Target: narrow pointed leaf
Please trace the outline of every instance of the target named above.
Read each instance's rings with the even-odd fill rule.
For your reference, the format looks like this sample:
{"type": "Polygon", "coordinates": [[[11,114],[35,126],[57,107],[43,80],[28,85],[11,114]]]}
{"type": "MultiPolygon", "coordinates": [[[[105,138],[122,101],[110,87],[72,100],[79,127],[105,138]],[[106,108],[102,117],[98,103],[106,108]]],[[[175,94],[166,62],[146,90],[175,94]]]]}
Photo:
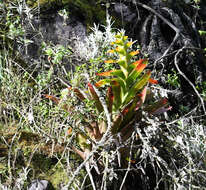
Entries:
{"type": "Polygon", "coordinates": [[[158,84],[158,81],[154,79],[151,78],[148,80],[150,84],[158,84]]]}
{"type": "Polygon", "coordinates": [[[96,92],[92,84],[90,83],[88,83],[88,85],[89,91],[92,97],[92,98],[95,102],[96,107],[99,113],[101,113],[103,111],[103,107],[99,99],[99,97],[96,92]]]}
{"type": "Polygon", "coordinates": [[[132,86],[127,95],[124,99],[124,104],[126,104],[131,101],[132,98],[146,85],[151,75],[151,72],[150,71],[146,73],[139,79],[141,80],[139,80],[132,86]]]}
{"type": "Polygon", "coordinates": [[[136,61],[129,65],[129,72],[130,72],[140,64],[144,63],[147,64],[148,63],[148,59],[140,59],[136,61]]]}
{"type": "Polygon", "coordinates": [[[79,89],[77,88],[72,88],[70,87],[67,89],[71,90],[72,89],[75,93],[76,96],[82,101],[86,99],[86,97],[84,93],[79,89]]]}
{"type": "Polygon", "coordinates": [[[52,95],[44,94],[43,96],[46,98],[51,100],[57,104],[59,104],[60,100],[60,99],[52,95]]]}
{"type": "Polygon", "coordinates": [[[109,59],[111,60],[105,60],[104,63],[115,63],[117,61],[113,60],[109,59]]]}
{"type": "Polygon", "coordinates": [[[112,87],[108,87],[107,96],[107,105],[109,113],[112,113],[112,109],[114,98],[113,92],[112,91],[112,87]]]}
{"type": "Polygon", "coordinates": [[[96,83],[95,84],[96,87],[101,87],[107,84],[110,84],[112,80],[110,79],[105,79],[101,80],[96,83]]]}
{"type": "Polygon", "coordinates": [[[140,53],[139,52],[137,49],[137,51],[133,51],[128,54],[133,57],[134,56],[140,53]]]}
{"type": "Polygon", "coordinates": [[[162,98],[162,99],[156,102],[152,105],[147,106],[144,110],[149,112],[151,114],[155,114],[156,111],[156,113],[161,111],[160,110],[164,111],[163,110],[163,107],[164,109],[167,105],[168,107],[168,100],[166,98],[162,98]]]}
{"type": "Polygon", "coordinates": [[[115,81],[112,81],[111,86],[112,84],[112,90],[114,98],[114,101],[113,102],[116,110],[118,110],[122,102],[122,99],[121,94],[122,94],[121,90],[121,86],[120,86],[119,82],[115,81]]]}
{"type": "Polygon", "coordinates": [[[100,76],[112,76],[112,72],[114,72],[114,70],[110,70],[112,71],[101,72],[103,73],[98,73],[95,75],[100,76]]]}
{"type": "Polygon", "coordinates": [[[147,85],[138,96],[140,97],[140,100],[137,102],[135,110],[136,111],[141,107],[144,102],[146,98],[147,92],[147,85]]]}
{"type": "Polygon", "coordinates": [[[126,47],[128,48],[132,46],[133,42],[131,41],[129,42],[127,42],[126,47]]]}
{"type": "Polygon", "coordinates": [[[140,75],[147,65],[147,61],[143,61],[139,62],[139,63],[132,71],[128,77],[127,82],[128,85],[131,85],[133,81],[136,81],[138,76],[140,75]]]}
{"type": "Polygon", "coordinates": [[[98,76],[116,76],[124,79],[124,75],[122,71],[120,70],[113,70],[109,71],[95,74],[98,76]]]}
{"type": "Polygon", "coordinates": [[[121,114],[120,112],[114,120],[111,128],[111,130],[112,134],[116,134],[119,130],[119,128],[123,120],[122,112],[121,114]]]}

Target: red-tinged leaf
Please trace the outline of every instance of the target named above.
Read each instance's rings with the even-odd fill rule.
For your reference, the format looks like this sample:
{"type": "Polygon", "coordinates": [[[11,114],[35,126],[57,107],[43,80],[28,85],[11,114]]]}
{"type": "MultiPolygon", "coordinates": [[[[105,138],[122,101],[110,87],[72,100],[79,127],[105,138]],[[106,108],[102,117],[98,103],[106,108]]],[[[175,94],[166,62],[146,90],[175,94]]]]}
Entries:
{"type": "Polygon", "coordinates": [[[124,79],[124,73],[120,70],[113,70],[109,71],[95,74],[98,76],[116,76],[124,79]]]}
{"type": "Polygon", "coordinates": [[[113,92],[112,91],[112,87],[108,87],[107,96],[107,104],[109,113],[112,113],[112,109],[114,98],[113,92]]]}
{"type": "Polygon", "coordinates": [[[151,113],[153,115],[158,115],[168,111],[172,109],[172,106],[170,106],[166,108],[165,107],[161,107],[151,113]]]}
{"type": "Polygon", "coordinates": [[[142,91],[140,94],[137,95],[140,97],[140,100],[137,102],[135,110],[136,111],[141,107],[144,102],[146,98],[147,92],[147,85],[142,91]]]}
{"type": "Polygon", "coordinates": [[[151,78],[147,81],[151,84],[158,84],[158,81],[154,79],[151,78]]]}
{"type": "Polygon", "coordinates": [[[88,85],[89,91],[92,97],[92,98],[95,102],[96,107],[99,113],[101,113],[103,111],[103,107],[99,99],[99,97],[96,92],[92,84],[90,83],[88,83],[88,85]]]}
{"type": "Polygon", "coordinates": [[[147,64],[148,63],[148,59],[140,59],[136,61],[129,65],[129,72],[130,72],[140,64],[144,63],[147,64]]]}
{"type": "Polygon", "coordinates": [[[129,107],[125,107],[127,108],[123,109],[122,114],[125,115],[129,112],[129,107]]]}
{"type": "Polygon", "coordinates": [[[100,73],[95,74],[98,76],[112,76],[112,74],[111,73],[115,71],[113,70],[109,71],[100,73]]]}
{"type": "Polygon", "coordinates": [[[44,94],[43,95],[44,97],[51,100],[57,104],[59,104],[60,101],[61,100],[56,97],[52,95],[44,94]]]}
{"type": "Polygon", "coordinates": [[[168,103],[168,99],[167,98],[163,98],[161,101],[161,103],[165,105],[166,104],[168,103]]]}
{"type": "MultiPolygon", "coordinates": [[[[122,111],[121,113],[123,118],[118,130],[119,133],[121,131],[122,133],[122,129],[124,131],[125,126],[126,126],[134,120],[134,116],[137,114],[137,110],[136,112],[135,110],[137,103],[137,101],[140,101],[140,98],[141,97],[137,96],[133,99],[133,101],[128,104],[122,111]]],[[[130,127],[132,127],[131,125],[130,127]]]]}
{"type": "Polygon", "coordinates": [[[73,90],[78,98],[83,101],[84,100],[86,99],[85,95],[84,95],[82,91],[81,93],[81,90],[77,88],[68,87],[69,90],[73,90]]]}
{"type": "Polygon", "coordinates": [[[157,114],[165,112],[167,108],[166,108],[168,105],[168,100],[166,98],[162,98],[162,99],[156,102],[152,105],[147,106],[145,109],[145,111],[147,111],[151,114],[157,114]]]}
{"type": "Polygon", "coordinates": [[[139,74],[140,73],[144,70],[147,65],[147,63],[145,62],[141,62],[143,63],[138,64],[135,69],[135,72],[136,70],[139,74]]]}
{"type": "Polygon", "coordinates": [[[136,67],[132,70],[127,79],[127,85],[129,86],[134,83],[137,79],[139,75],[140,75],[147,65],[147,62],[146,61],[142,61],[138,63],[136,67]]]}
{"type": "Polygon", "coordinates": [[[111,83],[111,79],[105,79],[101,80],[96,83],[95,84],[96,87],[101,87],[107,84],[110,84],[111,83]]]}

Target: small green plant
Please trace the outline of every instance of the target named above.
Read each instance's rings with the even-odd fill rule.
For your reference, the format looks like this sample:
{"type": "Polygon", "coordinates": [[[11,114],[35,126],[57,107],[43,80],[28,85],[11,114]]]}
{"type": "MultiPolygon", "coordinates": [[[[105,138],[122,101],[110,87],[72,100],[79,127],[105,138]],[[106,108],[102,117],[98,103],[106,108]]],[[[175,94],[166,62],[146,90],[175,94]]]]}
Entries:
{"type": "Polygon", "coordinates": [[[177,73],[173,68],[172,72],[174,73],[168,74],[168,76],[167,83],[174,87],[179,88],[180,87],[180,83],[179,78],[177,73]]]}
{"type": "MultiPolygon", "coordinates": [[[[74,110],[78,110],[74,106],[64,103],[74,95],[75,95],[80,102],[79,104],[83,103],[85,108],[89,106],[91,109],[80,117],[76,118],[76,122],[70,128],[68,132],[71,136],[72,131],[76,131],[76,141],[79,148],[73,146],[73,150],[84,159],[86,159],[89,152],[91,152],[94,146],[92,142],[100,141],[108,128],[107,119],[108,113],[112,123],[110,134],[115,138],[119,133],[123,142],[127,140],[135,130],[133,123],[141,121],[145,112],[155,115],[166,111],[169,109],[167,100],[164,98],[152,104],[145,103],[147,94],[149,93],[148,88],[148,83],[157,84],[157,80],[151,79],[151,71],[144,71],[144,70],[148,63],[148,59],[141,59],[134,61],[135,56],[140,52],[136,51],[131,51],[132,41],[128,41],[128,37],[123,34],[125,33],[120,33],[116,35],[116,41],[112,43],[114,49],[107,52],[112,53],[117,59],[111,59],[104,62],[106,63],[117,64],[116,69],[100,73],[96,73],[99,77],[107,77],[95,83],[94,86],[90,81],[87,85],[89,89],[83,90],[77,87],[70,87],[62,91],[62,96],[59,98],[46,94],[45,97],[50,99],[61,106],[68,112],[71,117],[79,114],[74,110]],[[102,88],[102,92],[104,95],[104,100],[101,99],[97,88],[99,88],[107,84],[107,88],[102,88]]],[[[125,159],[129,155],[122,155],[125,159]]],[[[76,105],[78,108],[80,105],[76,105]]]]}
{"type": "Polygon", "coordinates": [[[70,49],[68,48],[63,47],[65,46],[59,45],[56,46],[52,47],[54,46],[49,46],[45,43],[43,41],[42,45],[42,49],[44,53],[44,54],[48,56],[48,60],[50,63],[57,64],[61,64],[63,62],[63,58],[68,57],[71,53],[70,49]]]}

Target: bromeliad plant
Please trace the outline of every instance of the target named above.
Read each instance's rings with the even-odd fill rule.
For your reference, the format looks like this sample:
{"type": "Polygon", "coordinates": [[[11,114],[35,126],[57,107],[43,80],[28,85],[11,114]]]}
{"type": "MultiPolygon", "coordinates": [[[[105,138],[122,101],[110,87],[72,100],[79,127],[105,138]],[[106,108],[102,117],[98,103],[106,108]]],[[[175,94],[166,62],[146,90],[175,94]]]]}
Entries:
{"type": "MultiPolygon", "coordinates": [[[[83,127],[86,131],[77,131],[76,138],[79,148],[73,147],[73,150],[84,159],[85,159],[90,151],[92,151],[93,146],[91,142],[102,140],[101,139],[107,128],[107,125],[103,103],[100,99],[96,89],[106,85],[105,98],[106,105],[112,122],[111,133],[116,139],[116,134],[121,134],[121,141],[126,141],[136,129],[132,126],[136,122],[140,122],[143,116],[143,112],[147,112],[150,114],[159,114],[170,109],[167,108],[168,104],[166,99],[162,99],[151,105],[144,105],[148,91],[148,83],[157,84],[157,80],[151,79],[151,71],[144,71],[144,70],[148,63],[148,59],[141,59],[134,61],[135,56],[140,52],[136,51],[131,51],[131,47],[134,42],[128,40],[128,37],[122,33],[116,34],[116,40],[111,44],[115,47],[107,53],[113,53],[117,58],[116,60],[112,59],[104,62],[111,64],[117,64],[116,69],[100,73],[97,73],[97,75],[104,78],[94,84],[88,83],[88,90],[83,91],[77,87],[70,87],[66,89],[66,94],[69,93],[71,98],[72,93],[82,102],[86,104],[89,100],[94,102],[96,114],[92,111],[90,115],[85,114],[83,118],[77,120],[68,132],[70,136],[73,130],[83,127]],[[100,120],[99,115],[103,116],[100,120]],[[90,143],[87,142],[91,139],[90,143]]],[[[71,116],[75,114],[75,108],[64,104],[63,107],[71,116]]],[[[50,95],[44,95],[48,98],[59,104],[62,100],[50,95]]]]}

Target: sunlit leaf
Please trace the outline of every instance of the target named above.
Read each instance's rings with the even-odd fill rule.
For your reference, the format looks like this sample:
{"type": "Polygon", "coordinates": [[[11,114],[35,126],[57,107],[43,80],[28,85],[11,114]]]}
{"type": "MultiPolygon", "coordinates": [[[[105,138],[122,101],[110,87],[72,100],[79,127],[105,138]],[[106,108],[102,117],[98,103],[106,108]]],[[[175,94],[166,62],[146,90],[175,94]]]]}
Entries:
{"type": "Polygon", "coordinates": [[[131,47],[133,43],[132,41],[128,42],[127,41],[126,47],[127,45],[127,48],[131,47]]]}
{"type": "Polygon", "coordinates": [[[116,61],[111,59],[109,60],[105,60],[104,63],[115,63],[116,61]]]}
{"type": "Polygon", "coordinates": [[[107,53],[115,53],[115,50],[108,50],[107,53]]]}
{"type": "Polygon", "coordinates": [[[128,77],[127,80],[127,85],[129,85],[129,86],[134,82],[136,81],[138,76],[140,75],[147,65],[147,61],[140,61],[132,71],[128,77]]]}
{"type": "Polygon", "coordinates": [[[124,79],[124,75],[122,71],[120,70],[110,70],[112,71],[101,72],[103,73],[98,73],[95,75],[100,76],[115,76],[120,77],[124,79]]]}
{"type": "Polygon", "coordinates": [[[124,97],[124,104],[128,103],[143,87],[147,84],[149,79],[151,75],[151,72],[150,71],[146,73],[139,79],[141,80],[139,80],[130,88],[128,93],[126,97],[124,97]]]}
{"type": "Polygon", "coordinates": [[[111,83],[111,79],[103,79],[95,83],[96,88],[97,87],[101,87],[107,84],[110,84],[111,83]]]}
{"type": "Polygon", "coordinates": [[[129,53],[129,55],[134,56],[140,53],[139,52],[137,49],[137,51],[133,51],[129,53]]]}

